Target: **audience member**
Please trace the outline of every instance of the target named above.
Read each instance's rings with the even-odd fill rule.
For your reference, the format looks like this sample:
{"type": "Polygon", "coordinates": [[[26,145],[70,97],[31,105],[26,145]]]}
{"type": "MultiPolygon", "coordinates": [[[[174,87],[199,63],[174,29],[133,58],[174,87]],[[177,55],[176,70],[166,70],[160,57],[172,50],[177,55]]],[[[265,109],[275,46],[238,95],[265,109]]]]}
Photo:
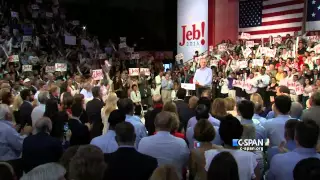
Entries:
{"type": "Polygon", "coordinates": [[[274,156],[271,160],[269,172],[267,173],[268,179],[281,179],[292,180],[294,179],[293,175],[294,169],[298,162],[304,159],[311,158],[315,158],[320,159],[320,155],[316,151],[316,147],[318,139],[319,133],[319,128],[313,120],[309,120],[305,119],[305,120],[296,124],[295,131],[295,139],[297,148],[290,152],[282,154],[278,154],[274,156]]]}
{"type": "Polygon", "coordinates": [[[3,180],[14,180],[18,179],[16,178],[14,170],[12,166],[8,163],[4,162],[0,162],[0,179],[3,180]]]}
{"type": "MultiPolygon", "coordinates": [[[[50,136],[50,133],[52,129],[52,124],[50,119],[46,117],[39,119],[36,123],[34,127],[36,130],[36,134],[29,136],[24,139],[22,151],[22,160],[23,164],[24,172],[27,173],[37,166],[48,163],[53,162],[58,162],[63,153],[63,148],[60,140],[50,136]]],[[[40,95],[39,98],[40,101],[40,95]]]]}
{"type": "Polygon", "coordinates": [[[256,155],[254,153],[247,151],[238,150],[237,147],[233,147],[233,139],[241,139],[241,138],[243,131],[243,127],[237,118],[233,117],[232,115],[228,115],[225,120],[226,121],[222,121],[220,125],[219,132],[221,139],[224,143],[224,148],[226,149],[220,150],[209,150],[205,152],[205,156],[206,162],[205,169],[208,171],[213,158],[221,152],[224,151],[230,152],[234,157],[236,161],[238,166],[239,178],[240,180],[255,179],[260,179],[260,173],[258,163],[256,159],[256,155]]]}
{"type": "Polygon", "coordinates": [[[315,180],[320,179],[320,159],[316,158],[306,158],[308,159],[304,159],[298,162],[293,171],[293,174],[294,180],[315,180]]]}
{"type": "Polygon", "coordinates": [[[115,179],[128,180],[135,179],[144,180],[148,180],[152,174],[152,172],[156,169],[158,164],[156,159],[147,155],[142,154],[136,151],[134,146],[135,142],[135,135],[134,128],[132,124],[128,122],[124,122],[117,124],[115,129],[116,135],[116,140],[119,146],[118,150],[110,154],[105,154],[105,160],[108,165],[106,172],[105,179],[115,179]]]}
{"type": "Polygon", "coordinates": [[[32,170],[24,175],[20,180],[57,180],[64,179],[64,177],[66,173],[66,171],[64,167],[57,163],[48,163],[36,167],[32,170]]]}
{"type": "Polygon", "coordinates": [[[156,115],[162,111],[163,105],[162,98],[160,97],[162,96],[157,94],[152,97],[153,101],[153,108],[152,110],[148,110],[146,114],[145,115],[145,126],[148,132],[148,135],[153,135],[155,132],[155,127],[154,123],[156,115]]]}
{"type": "Polygon", "coordinates": [[[240,180],[239,175],[238,169],[239,169],[236,161],[232,154],[229,152],[221,152],[215,156],[212,160],[209,167],[207,174],[207,179],[224,180],[240,180]]]}
{"type": "MultiPolygon", "coordinates": [[[[43,117],[43,116],[45,112],[45,107],[47,100],[48,102],[49,97],[49,93],[47,91],[43,91],[38,94],[38,100],[40,104],[33,109],[31,114],[32,124],[33,127],[40,118],[43,117]]],[[[34,134],[35,132],[35,127],[33,133],[34,134]]]]}
{"type": "Polygon", "coordinates": [[[268,154],[268,162],[271,162],[272,157],[277,154],[286,152],[290,151],[294,151],[292,150],[296,149],[296,144],[294,139],[295,135],[295,128],[299,121],[296,119],[289,119],[285,124],[285,135],[284,133],[285,140],[278,146],[270,147],[269,146],[267,156],[268,154]]]}
{"type": "Polygon", "coordinates": [[[115,152],[118,148],[118,145],[115,138],[116,136],[115,129],[116,125],[120,123],[125,121],[125,114],[123,113],[119,110],[115,110],[111,112],[109,117],[108,119],[109,129],[106,134],[99,136],[93,139],[92,139],[90,144],[94,145],[98,147],[105,153],[111,153],[115,152]]]}
{"type": "Polygon", "coordinates": [[[266,121],[267,122],[262,125],[265,129],[267,134],[267,138],[271,139],[270,140],[270,145],[271,147],[280,145],[281,142],[285,140],[284,139],[285,123],[291,118],[289,114],[291,107],[291,100],[289,96],[284,95],[280,95],[275,98],[275,101],[273,106],[273,110],[277,117],[266,121]]]}
{"type": "Polygon", "coordinates": [[[151,180],[175,180],[179,179],[178,173],[177,172],[174,166],[168,165],[163,165],[165,166],[161,166],[156,169],[155,170],[152,175],[150,179],[151,180]]]}
{"type": "Polygon", "coordinates": [[[126,115],[126,122],[130,122],[135,128],[136,138],[136,146],[137,148],[141,139],[147,136],[147,132],[146,128],[142,122],[141,121],[139,117],[133,115],[134,111],[134,104],[131,99],[120,99],[118,105],[119,110],[126,115]]]}
{"type": "Polygon", "coordinates": [[[104,176],[104,173],[106,169],[106,165],[104,161],[104,158],[103,153],[98,147],[91,145],[83,145],[85,146],[80,146],[78,150],[74,156],[71,160],[69,166],[69,179],[76,180],[102,180],[104,176]]]}
{"type": "Polygon", "coordinates": [[[175,118],[168,112],[163,111],[156,116],[155,123],[157,134],[147,137],[143,138],[140,143],[138,147],[138,151],[142,153],[153,157],[157,159],[159,166],[168,164],[169,165],[173,165],[179,173],[180,180],[182,177],[182,169],[185,167],[189,157],[189,150],[185,141],[170,134],[172,128],[172,124],[175,118]]]}

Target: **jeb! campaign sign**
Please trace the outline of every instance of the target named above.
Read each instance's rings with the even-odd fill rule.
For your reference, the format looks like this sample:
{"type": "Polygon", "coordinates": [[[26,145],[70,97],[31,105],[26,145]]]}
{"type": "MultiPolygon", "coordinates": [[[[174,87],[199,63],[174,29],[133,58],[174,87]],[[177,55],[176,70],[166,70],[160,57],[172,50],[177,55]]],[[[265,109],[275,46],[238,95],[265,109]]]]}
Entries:
{"type": "Polygon", "coordinates": [[[191,28],[186,25],[182,26],[182,38],[181,36],[182,41],[179,42],[179,45],[182,46],[196,46],[205,45],[206,41],[204,36],[205,32],[205,22],[201,22],[201,27],[197,27],[197,24],[193,24],[192,23],[191,28]]]}
{"type": "Polygon", "coordinates": [[[200,54],[208,50],[208,0],[178,0],[178,4],[177,37],[177,54],[183,53],[184,57],[183,60],[186,61],[192,59],[196,50],[200,54]]]}

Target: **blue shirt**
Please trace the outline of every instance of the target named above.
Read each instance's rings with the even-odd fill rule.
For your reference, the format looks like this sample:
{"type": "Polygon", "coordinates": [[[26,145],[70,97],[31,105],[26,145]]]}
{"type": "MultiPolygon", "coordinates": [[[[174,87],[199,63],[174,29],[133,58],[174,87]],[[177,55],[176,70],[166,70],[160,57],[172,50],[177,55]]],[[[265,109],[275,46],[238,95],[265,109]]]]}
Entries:
{"type": "Polygon", "coordinates": [[[274,111],[271,111],[267,114],[266,119],[270,119],[275,118],[275,114],[274,111]]]}
{"type": "MultiPolygon", "coordinates": [[[[191,151],[194,147],[194,143],[197,141],[194,139],[194,127],[189,127],[186,132],[186,138],[189,144],[189,148],[191,151]]],[[[222,145],[223,142],[222,141],[219,134],[219,127],[215,126],[214,125],[215,133],[215,137],[213,141],[210,143],[217,145],[222,145]]]]}
{"type": "Polygon", "coordinates": [[[134,127],[135,128],[136,140],[135,145],[137,149],[139,144],[139,143],[141,139],[147,136],[147,131],[144,125],[141,121],[139,117],[136,116],[126,115],[126,120],[124,121],[131,123],[134,127]]]}
{"type": "Polygon", "coordinates": [[[172,90],[173,89],[173,85],[172,80],[163,79],[161,83],[162,90],[172,90]]]}
{"type": "MultiPolygon", "coordinates": [[[[217,119],[213,117],[209,114],[209,116],[208,121],[214,125],[212,126],[218,126],[219,128],[220,124],[220,121],[217,119]]],[[[192,127],[194,127],[196,125],[197,121],[196,117],[195,116],[191,118],[190,118],[187,125],[187,128],[192,127]]]]}
{"type": "Polygon", "coordinates": [[[293,175],[293,171],[297,163],[301,160],[312,157],[320,159],[320,154],[317,153],[315,148],[296,148],[291,152],[280,154],[275,155],[274,158],[272,158],[269,171],[267,175],[267,179],[270,180],[294,180],[293,175]]]}
{"type": "Polygon", "coordinates": [[[202,86],[208,87],[211,87],[212,81],[212,70],[210,68],[206,67],[204,69],[200,69],[202,68],[196,70],[194,77],[194,82],[200,82],[198,83],[202,86]]]}
{"type": "Polygon", "coordinates": [[[255,114],[254,114],[252,118],[253,122],[256,124],[262,124],[266,122],[266,118],[259,116],[261,115],[255,114]]]}
{"type": "Polygon", "coordinates": [[[0,120],[0,161],[7,161],[17,159],[20,157],[22,150],[22,148],[24,137],[19,134],[13,126],[13,124],[9,121],[4,120],[0,120]]]}
{"type": "MultiPolygon", "coordinates": [[[[276,146],[268,148],[268,154],[267,152],[268,158],[268,162],[270,163],[272,159],[273,155],[274,157],[275,155],[280,153],[279,148],[278,146],[276,146]]],[[[286,142],[285,148],[290,151],[294,151],[292,150],[296,149],[296,143],[292,140],[290,140],[286,142]]]]}
{"type": "Polygon", "coordinates": [[[241,124],[245,125],[247,124],[249,125],[253,125],[255,127],[256,133],[256,139],[266,139],[267,135],[266,134],[265,128],[259,124],[257,124],[253,123],[253,120],[242,119],[241,122],[241,124]]]}
{"type": "Polygon", "coordinates": [[[111,130],[109,129],[106,134],[96,137],[93,139],[92,139],[90,144],[99,147],[103,152],[104,153],[111,153],[115,152],[118,148],[118,145],[115,139],[116,134],[114,130],[111,130]]]}
{"type": "Polygon", "coordinates": [[[160,131],[156,134],[148,137],[143,138],[140,142],[138,147],[138,151],[141,153],[151,156],[157,159],[158,163],[159,166],[166,165],[171,165],[175,167],[177,171],[180,178],[181,180],[182,178],[182,171],[184,167],[186,167],[189,157],[189,153],[190,153],[186,143],[183,139],[175,137],[168,132],[164,131],[160,131]]]}
{"type": "Polygon", "coordinates": [[[284,135],[285,129],[285,123],[292,118],[288,115],[278,115],[277,117],[269,120],[263,124],[262,124],[265,129],[267,134],[267,138],[269,138],[271,147],[281,145],[279,144],[283,141],[285,141],[284,135]]]}

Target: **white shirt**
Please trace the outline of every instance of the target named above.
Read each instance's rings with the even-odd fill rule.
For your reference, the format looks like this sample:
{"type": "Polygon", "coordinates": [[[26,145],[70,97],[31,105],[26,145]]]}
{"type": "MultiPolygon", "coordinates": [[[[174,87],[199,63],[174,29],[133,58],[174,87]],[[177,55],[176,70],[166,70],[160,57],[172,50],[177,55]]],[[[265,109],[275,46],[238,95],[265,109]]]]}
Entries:
{"type": "Polygon", "coordinates": [[[262,75],[260,74],[257,78],[258,83],[258,87],[260,88],[264,88],[268,86],[270,82],[270,76],[266,74],[262,75]]]}
{"type": "Polygon", "coordinates": [[[86,89],[82,89],[80,93],[80,94],[84,95],[84,98],[86,102],[87,102],[93,99],[93,96],[91,91],[87,91],[86,89]]]}
{"type": "Polygon", "coordinates": [[[141,102],[141,95],[139,91],[134,92],[136,91],[131,91],[130,96],[130,97],[134,104],[135,103],[141,102]]]}
{"type": "Polygon", "coordinates": [[[159,76],[161,75],[159,75],[155,77],[155,81],[156,85],[155,94],[161,95],[160,94],[160,93],[162,78],[159,76]]]}
{"type": "Polygon", "coordinates": [[[284,78],[279,81],[279,85],[282,86],[287,86],[287,81],[288,83],[289,79],[287,76],[286,78],[284,78]]]}
{"type": "MultiPolygon", "coordinates": [[[[32,126],[35,127],[36,122],[41,118],[43,117],[45,110],[45,104],[41,104],[37,106],[32,110],[31,116],[32,122],[32,126]]],[[[35,128],[34,128],[32,133],[34,134],[36,133],[35,128]]]]}
{"type": "Polygon", "coordinates": [[[207,172],[209,168],[212,160],[216,155],[223,151],[227,151],[231,153],[235,159],[237,163],[238,167],[239,177],[240,180],[250,180],[256,177],[254,170],[256,167],[258,163],[257,162],[257,155],[256,155],[253,153],[248,151],[234,150],[229,149],[215,150],[214,149],[212,150],[205,151],[205,157],[206,163],[205,168],[207,172]]]}
{"type": "Polygon", "coordinates": [[[176,96],[177,90],[173,90],[171,93],[171,98],[172,100],[176,100],[177,97],[176,96]]]}
{"type": "Polygon", "coordinates": [[[256,92],[257,90],[257,84],[258,86],[257,81],[255,78],[250,78],[252,79],[249,78],[245,81],[249,84],[253,86],[252,87],[250,90],[245,89],[247,90],[245,90],[247,94],[252,94],[256,92]]]}
{"type": "Polygon", "coordinates": [[[224,94],[228,94],[229,90],[228,85],[228,81],[225,77],[224,79],[221,79],[219,83],[219,86],[221,86],[221,93],[224,94]]]}

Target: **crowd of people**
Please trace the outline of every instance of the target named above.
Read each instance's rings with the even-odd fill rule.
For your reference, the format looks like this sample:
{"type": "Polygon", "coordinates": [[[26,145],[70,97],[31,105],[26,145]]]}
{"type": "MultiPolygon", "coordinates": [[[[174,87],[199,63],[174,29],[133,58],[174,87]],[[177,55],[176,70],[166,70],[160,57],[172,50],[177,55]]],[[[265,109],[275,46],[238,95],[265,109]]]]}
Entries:
{"type": "Polygon", "coordinates": [[[163,64],[151,55],[140,57],[125,45],[125,39],[121,38],[118,49],[111,41],[102,46],[97,38],[91,35],[75,20],[67,20],[65,13],[56,0],[49,4],[36,0],[17,5],[5,1],[1,6],[1,21],[2,28],[0,58],[1,56],[0,82],[0,179],[9,180],[19,179],[23,180],[60,179],[81,180],[176,180],[180,179],[199,180],[262,180],[311,180],[320,179],[320,122],[318,118],[320,114],[320,81],[318,75],[320,68],[320,60],[316,34],[311,36],[301,35],[271,38],[267,43],[240,39],[234,45],[229,41],[223,42],[203,54],[195,53],[193,60],[177,62],[171,69],[164,69],[163,64]],[[244,151],[233,145],[234,139],[253,139],[268,142],[262,151],[244,151]],[[194,84],[195,88],[182,88],[183,83],[194,84]],[[145,68],[149,70],[134,73],[133,68],[145,68]],[[93,70],[102,70],[98,76],[93,70]]]}

